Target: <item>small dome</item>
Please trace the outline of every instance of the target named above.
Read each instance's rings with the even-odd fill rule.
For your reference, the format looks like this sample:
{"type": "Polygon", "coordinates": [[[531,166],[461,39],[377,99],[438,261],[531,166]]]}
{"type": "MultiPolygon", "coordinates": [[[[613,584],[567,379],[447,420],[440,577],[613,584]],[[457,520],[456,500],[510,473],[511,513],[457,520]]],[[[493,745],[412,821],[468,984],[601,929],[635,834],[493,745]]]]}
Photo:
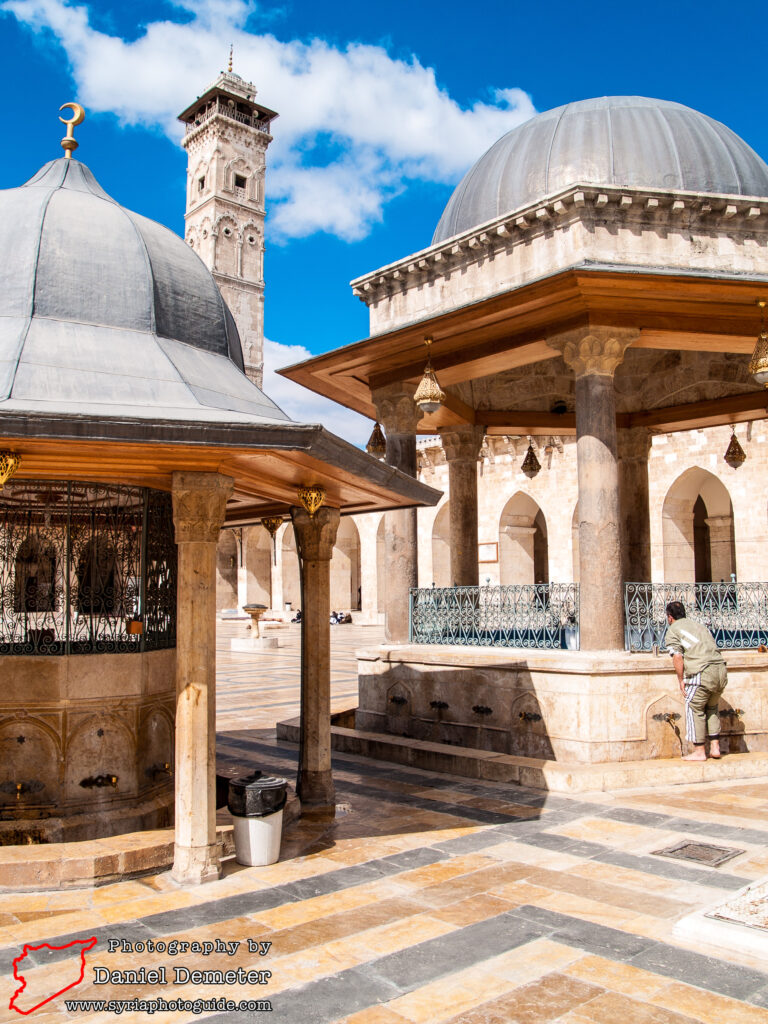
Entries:
{"type": "Polygon", "coordinates": [[[103,191],[88,168],[74,159],[59,158],[47,164],[22,187],[0,191],[0,409],[49,407],[76,412],[78,404],[99,405],[144,416],[204,418],[211,409],[229,410],[285,422],[289,418],[245,377],[242,351],[235,322],[209,270],[193,250],[174,232],[119,205],[103,191]]]}
{"type": "Polygon", "coordinates": [[[768,196],[768,166],[742,139],[722,123],[679,103],[636,97],[606,97],[575,102],[544,112],[505,134],[475,163],[454,191],[435,230],[433,244],[577,184],[607,185],[747,196],[768,196]]]}

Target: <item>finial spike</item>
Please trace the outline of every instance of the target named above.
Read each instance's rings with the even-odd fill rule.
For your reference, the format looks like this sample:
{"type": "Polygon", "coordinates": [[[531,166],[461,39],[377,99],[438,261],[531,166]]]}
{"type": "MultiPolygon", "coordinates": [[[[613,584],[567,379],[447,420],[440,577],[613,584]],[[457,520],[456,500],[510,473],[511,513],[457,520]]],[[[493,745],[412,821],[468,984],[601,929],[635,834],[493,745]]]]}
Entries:
{"type": "Polygon", "coordinates": [[[82,123],[85,118],[85,112],[82,106],[73,102],[68,102],[61,105],[60,110],[68,109],[72,110],[73,115],[69,120],[59,116],[59,120],[67,126],[66,136],[61,141],[61,145],[65,152],[65,158],[70,159],[73,151],[78,147],[78,143],[74,137],[74,127],[82,123]]]}
{"type": "Polygon", "coordinates": [[[233,42],[230,47],[229,59],[228,64],[228,73],[232,73],[233,67],[233,42]]]}

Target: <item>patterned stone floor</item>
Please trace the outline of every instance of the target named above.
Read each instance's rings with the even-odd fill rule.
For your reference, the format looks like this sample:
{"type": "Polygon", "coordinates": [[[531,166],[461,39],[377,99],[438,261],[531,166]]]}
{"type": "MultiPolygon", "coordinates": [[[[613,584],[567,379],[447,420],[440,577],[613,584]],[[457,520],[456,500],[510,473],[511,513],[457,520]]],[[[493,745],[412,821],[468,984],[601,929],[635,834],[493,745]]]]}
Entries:
{"type": "MultiPolygon", "coordinates": [[[[80,1000],[254,1000],[259,1009],[214,1010],[206,1006],[152,1013],[155,1020],[237,1022],[263,1019],[288,1024],[398,1024],[420,1022],[467,1024],[756,1024],[768,1021],[768,961],[674,938],[675,921],[720,901],[768,872],[768,790],[763,779],[573,797],[467,780],[345,756],[334,757],[339,807],[334,822],[301,820],[286,829],[279,864],[248,869],[228,861],[223,879],[196,889],[179,889],[163,874],[89,890],[0,896],[1,1022],[20,1018],[7,1004],[16,987],[11,968],[24,943],[58,945],[95,936],[83,983],[66,994],[80,1000]],[[717,869],[658,856],[654,852],[689,838],[745,851],[717,869]],[[166,982],[110,975],[106,984],[94,985],[94,966],[111,971],[166,970],[166,982]],[[170,944],[200,942],[198,950],[170,944]],[[214,973],[191,981],[196,970],[214,973]]],[[[257,655],[229,654],[227,641],[243,627],[227,623],[220,634],[219,753],[224,765],[255,765],[293,777],[297,748],[274,740],[274,721],[297,713],[299,659],[296,629],[284,631],[286,647],[257,655]]],[[[25,993],[16,1001],[23,1007],[73,981],[73,951],[42,948],[24,960],[25,993]]],[[[354,649],[377,641],[379,631],[358,627],[334,627],[334,707],[354,705],[354,649]]],[[[67,1009],[61,995],[32,1013],[34,1021],[115,1021],[117,1009],[67,1009]]],[[[128,1022],[153,1019],[135,1004],[118,1015],[128,1022]]]]}

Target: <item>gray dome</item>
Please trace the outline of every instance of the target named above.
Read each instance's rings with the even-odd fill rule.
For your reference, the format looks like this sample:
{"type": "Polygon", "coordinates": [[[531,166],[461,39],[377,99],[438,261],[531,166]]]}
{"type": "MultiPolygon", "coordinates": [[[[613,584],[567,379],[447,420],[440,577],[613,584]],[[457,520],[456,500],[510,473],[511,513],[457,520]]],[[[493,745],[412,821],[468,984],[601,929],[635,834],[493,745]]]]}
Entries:
{"type": "Polygon", "coordinates": [[[544,112],[505,134],[476,162],[454,191],[435,230],[433,244],[579,183],[749,196],[768,196],[768,166],[741,138],[723,124],[682,104],[639,97],[606,97],[575,102],[544,112]]]}
{"type": "Polygon", "coordinates": [[[122,207],[103,191],[88,168],[75,160],[60,158],[45,165],[34,177],[18,188],[0,191],[0,409],[53,407],[77,413],[79,404],[102,405],[109,414],[130,409],[135,415],[204,419],[216,408],[284,421],[289,418],[245,377],[241,346],[234,320],[206,266],[182,239],[161,225],[122,207]]]}

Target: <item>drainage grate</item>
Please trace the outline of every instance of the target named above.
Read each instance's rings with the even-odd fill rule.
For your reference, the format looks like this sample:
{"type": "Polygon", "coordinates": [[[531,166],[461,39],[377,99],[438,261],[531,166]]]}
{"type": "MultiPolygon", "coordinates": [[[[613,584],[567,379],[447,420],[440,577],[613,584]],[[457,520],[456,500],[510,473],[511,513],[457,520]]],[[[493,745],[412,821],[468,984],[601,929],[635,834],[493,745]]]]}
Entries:
{"type": "Polygon", "coordinates": [[[653,855],[691,861],[708,866],[715,867],[745,852],[741,849],[727,848],[710,844],[686,840],[658,851],[653,851],[653,855]]]}

